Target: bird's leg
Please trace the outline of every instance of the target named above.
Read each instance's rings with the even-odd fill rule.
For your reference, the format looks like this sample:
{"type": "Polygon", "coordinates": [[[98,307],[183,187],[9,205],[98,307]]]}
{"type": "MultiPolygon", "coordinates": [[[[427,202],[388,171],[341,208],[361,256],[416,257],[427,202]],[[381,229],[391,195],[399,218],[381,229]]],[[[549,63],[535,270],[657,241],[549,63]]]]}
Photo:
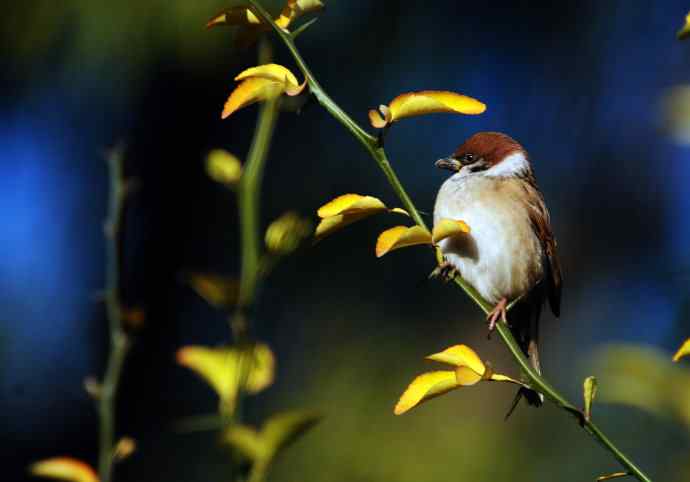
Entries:
{"type": "Polygon", "coordinates": [[[444,282],[448,282],[454,279],[460,273],[455,266],[453,266],[444,256],[443,262],[440,264],[430,273],[429,278],[433,278],[440,277],[444,282]]]}
{"type": "Polygon", "coordinates": [[[499,318],[505,323],[507,323],[506,314],[507,302],[508,302],[507,298],[502,298],[496,305],[492,311],[487,315],[488,325],[488,338],[490,338],[492,334],[496,327],[496,324],[499,318]]]}

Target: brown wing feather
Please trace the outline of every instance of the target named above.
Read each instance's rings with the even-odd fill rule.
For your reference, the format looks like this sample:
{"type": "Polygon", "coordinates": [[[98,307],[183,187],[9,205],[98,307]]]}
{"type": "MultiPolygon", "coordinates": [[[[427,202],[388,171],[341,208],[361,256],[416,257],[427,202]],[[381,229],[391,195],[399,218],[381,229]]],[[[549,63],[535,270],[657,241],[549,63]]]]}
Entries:
{"type": "Polygon", "coordinates": [[[556,318],[560,316],[560,311],[562,284],[562,277],[560,264],[557,251],[557,244],[551,228],[550,217],[549,213],[544,201],[543,196],[536,184],[533,174],[529,173],[524,179],[528,202],[530,208],[529,213],[536,234],[541,241],[544,254],[544,270],[546,274],[546,288],[550,306],[556,318]]]}

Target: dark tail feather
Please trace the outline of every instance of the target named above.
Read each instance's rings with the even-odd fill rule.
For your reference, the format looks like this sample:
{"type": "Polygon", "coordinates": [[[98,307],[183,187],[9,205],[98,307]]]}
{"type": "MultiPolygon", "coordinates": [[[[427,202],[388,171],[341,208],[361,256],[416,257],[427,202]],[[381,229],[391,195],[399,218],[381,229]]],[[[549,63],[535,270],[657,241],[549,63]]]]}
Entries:
{"type": "MultiPolygon", "coordinates": [[[[529,360],[536,372],[541,375],[541,367],[539,359],[538,347],[539,331],[539,320],[541,312],[542,298],[537,287],[530,295],[516,305],[508,314],[508,321],[512,331],[522,350],[529,360]]],[[[513,412],[522,398],[524,397],[528,404],[532,406],[538,407],[542,405],[544,400],[543,395],[533,390],[524,387],[520,387],[505,418],[507,419],[513,412]]]]}

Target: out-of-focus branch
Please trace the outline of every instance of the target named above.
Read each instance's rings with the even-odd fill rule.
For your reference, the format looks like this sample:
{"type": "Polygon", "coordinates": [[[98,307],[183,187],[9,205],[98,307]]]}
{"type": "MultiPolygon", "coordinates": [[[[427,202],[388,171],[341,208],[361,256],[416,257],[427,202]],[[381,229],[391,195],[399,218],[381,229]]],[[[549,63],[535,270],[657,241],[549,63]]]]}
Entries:
{"type": "Polygon", "coordinates": [[[114,460],[116,409],[116,399],[122,368],[130,346],[129,339],[123,327],[123,313],[120,297],[119,285],[120,281],[120,268],[123,238],[122,233],[122,224],[125,204],[129,191],[123,172],[122,148],[117,148],[108,154],[108,162],[110,177],[110,191],[109,212],[105,227],[107,272],[106,277],[106,293],[105,300],[109,325],[110,349],[104,377],[99,392],[98,410],[99,420],[99,447],[98,470],[100,482],[111,482],[114,460]]]}

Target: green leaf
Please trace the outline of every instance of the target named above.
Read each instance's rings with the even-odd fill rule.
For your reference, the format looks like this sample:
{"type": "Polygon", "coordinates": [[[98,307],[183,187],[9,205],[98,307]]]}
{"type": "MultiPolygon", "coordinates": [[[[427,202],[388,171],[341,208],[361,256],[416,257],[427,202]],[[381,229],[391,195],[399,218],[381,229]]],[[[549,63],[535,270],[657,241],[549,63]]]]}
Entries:
{"type": "Polygon", "coordinates": [[[321,417],[317,414],[313,412],[303,411],[292,411],[277,414],[271,417],[263,426],[262,432],[265,442],[273,452],[273,457],[299,438],[303,434],[318,423],[321,417]]]}
{"type": "Polygon", "coordinates": [[[268,452],[263,435],[259,433],[252,427],[238,424],[228,428],[225,433],[225,441],[240,452],[244,456],[251,461],[256,462],[267,459],[268,452]]]}
{"type": "Polygon", "coordinates": [[[584,395],[584,411],[585,419],[589,421],[591,417],[592,404],[596,396],[598,385],[597,379],[593,376],[588,376],[584,381],[583,387],[584,395]]]}

